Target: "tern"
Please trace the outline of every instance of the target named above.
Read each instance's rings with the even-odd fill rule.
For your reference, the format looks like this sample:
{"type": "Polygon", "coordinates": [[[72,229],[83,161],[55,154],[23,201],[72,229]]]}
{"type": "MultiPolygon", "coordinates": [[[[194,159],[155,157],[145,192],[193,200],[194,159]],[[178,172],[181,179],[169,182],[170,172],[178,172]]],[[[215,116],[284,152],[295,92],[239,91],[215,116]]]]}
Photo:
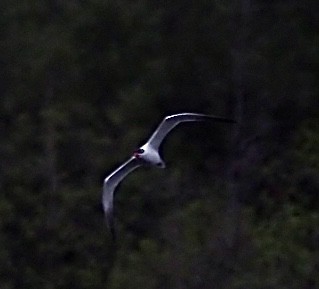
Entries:
{"type": "Polygon", "coordinates": [[[165,163],[162,159],[159,153],[159,148],[164,139],[170,131],[180,123],[183,122],[206,121],[213,121],[229,123],[235,123],[236,121],[227,118],[197,113],[180,113],[165,117],[145,144],[133,152],[132,156],[123,164],[104,179],[102,199],[102,202],[105,215],[109,228],[114,239],[115,239],[115,235],[113,213],[113,205],[114,191],[121,181],[130,173],[141,166],[152,166],[160,168],[165,168],[165,163]]]}

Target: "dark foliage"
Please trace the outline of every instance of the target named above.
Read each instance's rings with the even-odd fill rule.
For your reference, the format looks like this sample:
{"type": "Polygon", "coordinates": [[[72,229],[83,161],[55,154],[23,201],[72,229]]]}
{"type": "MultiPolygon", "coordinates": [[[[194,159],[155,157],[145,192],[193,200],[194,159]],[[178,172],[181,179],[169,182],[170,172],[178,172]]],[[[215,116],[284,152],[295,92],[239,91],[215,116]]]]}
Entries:
{"type": "Polygon", "coordinates": [[[78,1],[3,0],[0,4],[0,227],[0,283],[2,289],[25,288],[114,288],[198,288],[311,289],[319,287],[319,101],[319,58],[318,1],[172,1],[110,1],[100,0],[78,1]],[[107,229],[100,203],[103,178],[125,159],[132,151],[146,140],[163,116],[183,111],[200,112],[235,118],[239,123],[235,126],[224,124],[188,124],[173,132],[164,144],[162,153],[168,165],[166,170],[139,169],[121,184],[115,197],[117,238],[116,244],[107,229]]]}

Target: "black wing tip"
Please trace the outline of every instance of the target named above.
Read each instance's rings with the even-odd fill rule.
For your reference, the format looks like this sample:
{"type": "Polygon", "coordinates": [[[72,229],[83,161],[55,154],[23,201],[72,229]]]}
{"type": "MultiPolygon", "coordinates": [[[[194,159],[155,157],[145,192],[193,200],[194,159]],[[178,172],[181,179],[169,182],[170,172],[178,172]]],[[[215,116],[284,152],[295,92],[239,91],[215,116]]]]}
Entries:
{"type": "Polygon", "coordinates": [[[111,238],[112,236],[112,242],[116,242],[117,237],[116,234],[114,226],[110,228],[111,238]]]}
{"type": "Polygon", "coordinates": [[[232,124],[238,123],[236,120],[227,118],[219,118],[220,121],[228,123],[234,123],[232,124]]]}
{"type": "Polygon", "coordinates": [[[114,223],[114,219],[113,214],[107,214],[106,219],[107,225],[109,230],[111,234],[112,240],[114,243],[116,240],[116,235],[114,223]]]}
{"type": "Polygon", "coordinates": [[[234,123],[239,123],[236,120],[228,118],[222,117],[211,115],[202,115],[203,118],[208,120],[220,122],[231,123],[236,124],[234,123]]]}

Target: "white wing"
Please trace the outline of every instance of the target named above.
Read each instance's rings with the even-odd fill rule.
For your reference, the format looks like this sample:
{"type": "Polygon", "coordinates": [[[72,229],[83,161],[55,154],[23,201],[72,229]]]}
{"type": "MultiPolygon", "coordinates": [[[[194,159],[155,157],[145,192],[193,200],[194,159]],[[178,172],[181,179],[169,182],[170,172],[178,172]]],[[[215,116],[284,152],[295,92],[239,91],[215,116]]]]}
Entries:
{"type": "Polygon", "coordinates": [[[112,173],[105,178],[103,188],[102,202],[107,222],[110,228],[113,238],[115,237],[114,231],[113,210],[113,203],[114,191],[118,184],[131,172],[135,169],[142,165],[140,163],[136,158],[132,157],[112,173]]]}
{"type": "Polygon", "coordinates": [[[150,138],[147,143],[157,150],[165,137],[175,126],[182,122],[201,121],[209,120],[221,122],[231,123],[235,123],[235,121],[230,119],[209,115],[194,113],[179,113],[181,114],[177,114],[165,117],[150,138]]]}

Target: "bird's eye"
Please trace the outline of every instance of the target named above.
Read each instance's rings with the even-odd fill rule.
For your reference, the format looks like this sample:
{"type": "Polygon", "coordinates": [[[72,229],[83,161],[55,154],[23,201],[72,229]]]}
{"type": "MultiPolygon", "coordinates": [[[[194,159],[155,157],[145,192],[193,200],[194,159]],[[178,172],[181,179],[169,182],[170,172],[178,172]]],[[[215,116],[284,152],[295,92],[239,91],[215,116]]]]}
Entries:
{"type": "Polygon", "coordinates": [[[137,155],[145,153],[144,152],[144,150],[140,148],[141,149],[138,149],[134,151],[134,155],[137,155]]]}
{"type": "Polygon", "coordinates": [[[144,153],[144,150],[140,148],[140,149],[135,150],[133,154],[134,157],[138,159],[142,156],[139,156],[144,153]]]}

